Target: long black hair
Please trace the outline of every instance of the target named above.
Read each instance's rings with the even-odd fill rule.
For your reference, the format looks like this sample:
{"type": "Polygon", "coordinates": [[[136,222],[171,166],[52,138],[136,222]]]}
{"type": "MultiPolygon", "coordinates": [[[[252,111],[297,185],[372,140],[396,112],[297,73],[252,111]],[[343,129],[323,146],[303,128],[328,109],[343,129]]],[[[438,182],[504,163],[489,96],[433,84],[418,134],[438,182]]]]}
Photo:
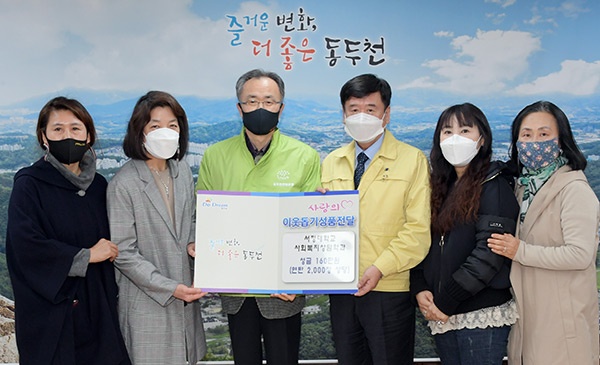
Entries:
{"type": "Polygon", "coordinates": [[[490,126],[486,117],[482,111],[470,102],[452,106],[443,111],[438,120],[434,134],[432,149],[430,154],[431,168],[431,211],[432,215],[431,224],[433,231],[440,234],[449,231],[456,223],[464,223],[475,219],[479,208],[479,202],[482,189],[481,185],[488,172],[492,154],[492,134],[490,126]],[[477,127],[483,142],[478,152],[465,169],[464,174],[451,191],[451,188],[458,179],[455,169],[443,156],[440,146],[440,135],[443,128],[451,126],[455,117],[459,126],[477,127]]]}

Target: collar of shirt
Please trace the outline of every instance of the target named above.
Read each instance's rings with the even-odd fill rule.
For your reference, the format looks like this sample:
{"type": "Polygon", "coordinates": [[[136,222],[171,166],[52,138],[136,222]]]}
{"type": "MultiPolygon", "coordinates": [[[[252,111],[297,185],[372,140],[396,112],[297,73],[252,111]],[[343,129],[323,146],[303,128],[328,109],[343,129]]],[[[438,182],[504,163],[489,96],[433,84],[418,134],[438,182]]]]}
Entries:
{"type": "Polygon", "coordinates": [[[358,162],[357,156],[362,152],[366,154],[369,159],[365,162],[365,170],[367,169],[371,162],[382,146],[385,135],[385,132],[376,142],[365,150],[361,150],[363,149],[355,142],[355,167],[358,162]]]}
{"type": "Polygon", "coordinates": [[[254,147],[246,133],[244,133],[245,141],[246,141],[246,145],[248,149],[252,155],[253,158],[256,158],[257,156],[266,154],[270,146],[271,142],[271,140],[263,149],[259,150],[254,147]]]}

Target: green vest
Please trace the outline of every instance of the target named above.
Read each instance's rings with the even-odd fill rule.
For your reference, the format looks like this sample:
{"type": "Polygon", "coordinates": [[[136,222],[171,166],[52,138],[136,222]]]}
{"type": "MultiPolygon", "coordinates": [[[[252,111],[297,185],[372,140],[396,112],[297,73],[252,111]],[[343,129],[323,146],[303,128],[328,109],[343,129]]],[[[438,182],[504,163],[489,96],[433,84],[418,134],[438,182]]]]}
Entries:
{"type": "Polygon", "coordinates": [[[253,157],[247,147],[244,135],[246,131],[242,130],[241,134],[215,144],[209,147],[205,152],[200,166],[198,180],[196,188],[200,190],[242,191],[253,192],[306,192],[315,191],[320,185],[321,174],[320,169],[320,157],[316,150],[297,140],[281,134],[278,129],[274,133],[269,148],[263,157],[255,164],[253,157]]]}

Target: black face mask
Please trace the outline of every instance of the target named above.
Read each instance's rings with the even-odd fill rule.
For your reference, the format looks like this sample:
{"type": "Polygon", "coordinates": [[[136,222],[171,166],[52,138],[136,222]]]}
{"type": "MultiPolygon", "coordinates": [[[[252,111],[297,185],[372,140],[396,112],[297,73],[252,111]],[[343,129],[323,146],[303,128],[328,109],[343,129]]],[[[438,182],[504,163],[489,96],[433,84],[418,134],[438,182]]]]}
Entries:
{"type": "Polygon", "coordinates": [[[56,141],[54,141],[47,139],[49,151],[58,161],[64,164],[70,164],[81,161],[85,153],[89,148],[88,144],[85,140],[81,141],[70,138],[56,141]]]}
{"type": "Polygon", "coordinates": [[[243,123],[246,128],[251,132],[256,135],[266,135],[276,127],[278,122],[279,116],[279,112],[271,112],[262,108],[247,113],[242,111],[243,115],[243,123]]]}

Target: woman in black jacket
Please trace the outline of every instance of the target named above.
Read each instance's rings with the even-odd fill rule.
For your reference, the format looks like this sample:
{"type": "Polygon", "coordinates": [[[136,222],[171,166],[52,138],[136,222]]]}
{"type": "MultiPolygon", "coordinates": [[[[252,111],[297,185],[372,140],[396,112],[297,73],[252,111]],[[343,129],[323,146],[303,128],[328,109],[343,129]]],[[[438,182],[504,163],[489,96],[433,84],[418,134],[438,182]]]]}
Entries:
{"type": "Polygon", "coordinates": [[[510,326],[516,321],[516,312],[510,291],[509,273],[511,261],[494,254],[487,246],[487,239],[493,233],[514,232],[519,208],[513,192],[513,178],[503,163],[497,161],[491,162],[492,150],[492,138],[490,126],[483,112],[472,104],[466,103],[448,108],[440,115],[435,131],[431,153],[431,201],[432,219],[431,223],[432,243],[429,253],[423,262],[411,271],[411,291],[416,298],[419,308],[427,320],[434,336],[439,356],[443,364],[501,364],[505,353],[510,326]]]}
{"type": "Polygon", "coordinates": [[[8,208],[6,247],[6,257],[15,300],[16,337],[21,365],[131,365],[118,323],[117,306],[118,291],[112,261],[118,256],[118,247],[111,241],[106,206],[106,180],[96,172],[96,157],[91,149],[96,139],[96,132],[91,115],[78,101],[60,96],[49,101],[40,111],[36,132],[39,145],[45,150],[45,155],[32,165],[17,171],[8,208]]]}

